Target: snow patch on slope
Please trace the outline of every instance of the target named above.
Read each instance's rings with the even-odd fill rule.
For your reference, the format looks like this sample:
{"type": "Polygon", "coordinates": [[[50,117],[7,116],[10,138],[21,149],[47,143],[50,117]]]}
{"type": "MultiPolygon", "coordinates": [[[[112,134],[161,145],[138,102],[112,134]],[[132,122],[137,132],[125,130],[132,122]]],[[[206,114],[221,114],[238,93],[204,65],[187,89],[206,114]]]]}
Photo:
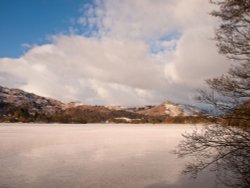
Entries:
{"type": "Polygon", "coordinates": [[[170,102],[166,102],[165,104],[164,102],[165,110],[166,115],[173,116],[173,117],[176,116],[193,116],[199,114],[201,111],[198,109],[194,107],[189,105],[185,105],[175,104],[170,102]]]}

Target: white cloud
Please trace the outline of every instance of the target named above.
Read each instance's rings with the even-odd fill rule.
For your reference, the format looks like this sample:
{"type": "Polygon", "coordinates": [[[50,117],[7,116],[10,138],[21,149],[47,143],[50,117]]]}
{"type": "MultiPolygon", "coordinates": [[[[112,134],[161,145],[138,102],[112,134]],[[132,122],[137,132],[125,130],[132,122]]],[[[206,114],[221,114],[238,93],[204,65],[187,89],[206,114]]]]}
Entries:
{"type": "Polygon", "coordinates": [[[196,88],[201,86],[206,78],[216,76],[224,72],[229,65],[223,57],[217,54],[217,49],[212,39],[216,22],[208,13],[212,8],[208,1],[192,0],[129,0],[123,1],[112,0],[96,1],[95,5],[85,6],[84,11],[85,15],[77,19],[77,23],[84,26],[88,25],[91,30],[92,38],[74,34],[55,36],[51,44],[31,47],[22,57],[17,59],[11,58],[0,58],[0,78],[1,84],[11,87],[16,87],[42,95],[48,96],[66,101],[78,100],[88,104],[122,104],[133,105],[159,103],[165,100],[169,100],[190,102],[196,88]],[[178,34],[178,37],[172,37],[178,34]]]}
{"type": "Polygon", "coordinates": [[[141,100],[141,92],[136,91],[153,90],[157,90],[165,85],[165,79],[162,71],[164,65],[158,62],[148,54],[147,46],[144,42],[121,41],[105,38],[101,40],[93,38],[87,38],[80,36],[60,36],[55,39],[54,44],[39,46],[33,48],[19,59],[0,59],[1,70],[10,74],[17,75],[22,79],[24,84],[19,87],[42,95],[54,97],[65,100],[80,100],[84,102],[90,102],[94,104],[96,99],[100,103],[113,103],[118,104],[120,100],[124,103],[129,100],[131,105],[135,99],[145,103],[146,99],[141,100]]]}
{"type": "Polygon", "coordinates": [[[199,27],[197,28],[191,29],[185,32],[179,41],[178,41],[176,50],[174,53],[174,57],[171,62],[166,67],[166,74],[170,73],[168,76],[176,81],[182,82],[193,85],[194,83],[198,87],[201,82],[201,80],[206,79],[220,75],[224,71],[228,68],[229,64],[225,58],[217,54],[217,49],[214,44],[210,37],[211,37],[214,31],[207,27],[199,27]]]}

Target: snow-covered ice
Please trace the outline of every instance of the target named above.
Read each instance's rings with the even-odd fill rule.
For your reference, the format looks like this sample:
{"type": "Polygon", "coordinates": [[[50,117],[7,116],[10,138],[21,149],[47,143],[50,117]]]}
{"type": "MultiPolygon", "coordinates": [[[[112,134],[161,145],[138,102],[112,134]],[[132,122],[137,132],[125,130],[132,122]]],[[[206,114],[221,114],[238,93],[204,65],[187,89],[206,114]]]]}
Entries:
{"type": "Polygon", "coordinates": [[[174,150],[181,139],[181,133],[192,130],[195,126],[187,125],[115,125],[99,124],[85,125],[37,124],[0,124],[0,188],[28,187],[35,188],[50,188],[55,187],[66,188],[70,187],[97,188],[149,188],[198,187],[209,188],[213,186],[214,178],[212,174],[201,174],[196,181],[180,174],[186,161],[178,158],[169,151],[174,150]]]}

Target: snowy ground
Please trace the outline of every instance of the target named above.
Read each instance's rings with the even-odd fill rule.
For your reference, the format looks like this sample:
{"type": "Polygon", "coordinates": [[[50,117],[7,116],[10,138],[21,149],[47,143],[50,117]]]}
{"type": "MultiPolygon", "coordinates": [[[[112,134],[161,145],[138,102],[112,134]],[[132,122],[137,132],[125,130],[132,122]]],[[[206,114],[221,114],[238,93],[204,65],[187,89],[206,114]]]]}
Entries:
{"type": "Polygon", "coordinates": [[[215,179],[211,173],[202,174],[197,180],[189,179],[188,177],[181,175],[185,162],[183,159],[179,159],[169,151],[174,150],[181,138],[181,133],[192,130],[195,126],[183,125],[118,125],[96,124],[90,125],[30,124],[0,124],[0,188],[24,187],[45,188],[70,188],[74,187],[91,188],[172,188],[180,187],[201,188],[208,188],[213,187],[215,179]]]}

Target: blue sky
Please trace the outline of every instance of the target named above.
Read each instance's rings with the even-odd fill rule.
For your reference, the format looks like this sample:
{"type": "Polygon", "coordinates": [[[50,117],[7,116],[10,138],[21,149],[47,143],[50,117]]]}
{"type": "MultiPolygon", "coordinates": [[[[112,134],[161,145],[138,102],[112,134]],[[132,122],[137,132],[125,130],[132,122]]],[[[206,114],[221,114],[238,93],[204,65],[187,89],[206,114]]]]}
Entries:
{"type": "Polygon", "coordinates": [[[0,33],[0,57],[18,57],[23,54],[24,50],[25,50],[22,46],[22,44],[40,44],[47,43],[46,39],[48,36],[57,34],[61,32],[67,32],[70,25],[70,20],[79,16],[80,14],[80,9],[83,4],[90,3],[92,0],[0,0],[0,22],[1,26],[0,33]]]}

